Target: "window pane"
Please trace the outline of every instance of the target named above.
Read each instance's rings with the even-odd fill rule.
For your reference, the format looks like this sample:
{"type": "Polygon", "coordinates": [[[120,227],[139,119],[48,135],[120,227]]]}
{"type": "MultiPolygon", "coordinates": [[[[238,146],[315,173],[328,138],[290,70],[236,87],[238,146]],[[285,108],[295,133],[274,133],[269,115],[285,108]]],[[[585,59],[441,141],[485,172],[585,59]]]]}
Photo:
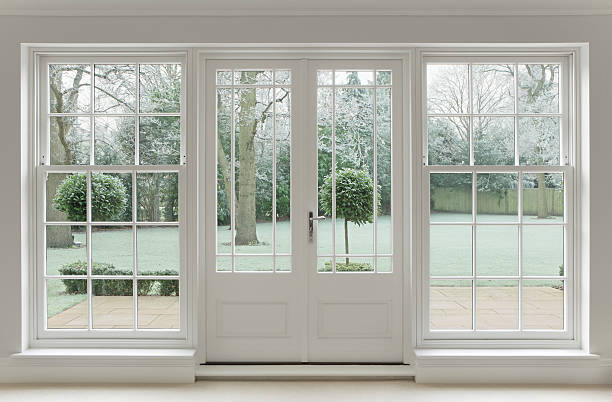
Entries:
{"type": "Polygon", "coordinates": [[[462,114],[469,113],[469,102],[468,65],[464,64],[449,64],[447,65],[427,64],[427,112],[431,114],[462,114]]]}
{"type": "Polygon", "coordinates": [[[391,85],[392,81],[392,75],[391,71],[376,71],[376,84],[379,85],[391,85]]]}
{"type": "Polygon", "coordinates": [[[374,85],[374,71],[345,71],[335,70],[335,85],[374,85]]]}
{"type": "Polygon", "coordinates": [[[373,272],[374,270],[373,257],[336,257],[336,272],[373,272]]]}
{"type": "Polygon", "coordinates": [[[49,64],[49,104],[51,113],[87,113],[91,111],[91,69],[89,64],[49,64]]]}
{"type": "Polygon", "coordinates": [[[477,215],[476,220],[479,222],[518,222],[518,174],[514,173],[477,173],[477,215]]]}
{"type": "Polygon", "coordinates": [[[136,101],[135,97],[136,91],[136,80],[135,65],[108,64],[110,65],[95,65],[95,111],[99,113],[134,113],[136,109],[135,106],[136,101]]]}
{"type": "Polygon", "coordinates": [[[317,84],[320,85],[332,85],[333,83],[333,72],[330,70],[318,70],[317,73],[317,84]]]}
{"type": "Polygon", "coordinates": [[[479,165],[515,165],[515,149],[514,144],[515,140],[514,129],[514,118],[510,117],[478,117],[474,119],[474,164],[479,165]]]}
{"type": "MultiPolygon", "coordinates": [[[[391,154],[392,150],[391,141],[392,135],[391,104],[391,88],[378,88],[376,94],[376,136],[377,168],[378,201],[377,232],[377,253],[388,254],[392,253],[392,226],[391,222],[392,202],[391,198],[392,194],[391,189],[392,185],[391,180],[391,154]]],[[[391,80],[390,72],[378,71],[377,76],[383,73],[390,73],[386,79],[391,80]]]]}
{"type": "Polygon", "coordinates": [[[514,113],[514,67],[511,65],[486,65],[474,64],[472,67],[472,84],[473,88],[472,97],[472,109],[474,114],[487,114],[510,113],[514,113]]]}
{"type": "Polygon", "coordinates": [[[180,160],[180,142],[181,138],[180,117],[166,116],[157,116],[155,117],[140,117],[139,130],[139,152],[140,164],[146,165],[175,164],[179,164],[180,160]]]}
{"type": "Polygon", "coordinates": [[[518,72],[519,80],[518,84],[519,90],[519,113],[559,113],[559,86],[560,66],[556,64],[524,64],[518,66],[518,72]]]}
{"type": "Polygon", "coordinates": [[[291,141],[291,93],[288,89],[280,88],[276,88],[276,124],[275,128],[276,154],[276,163],[274,167],[276,176],[276,253],[291,253],[291,141]]]}
{"type": "Polygon", "coordinates": [[[138,271],[139,275],[174,276],[179,276],[180,259],[179,228],[175,226],[137,226],[137,257],[138,271]]]}
{"type": "Polygon", "coordinates": [[[47,225],[46,230],[46,275],[87,275],[87,236],[85,226],[55,225],[47,225]]]}
{"type": "Polygon", "coordinates": [[[92,282],[93,295],[92,299],[93,321],[93,328],[100,329],[130,329],[134,327],[134,313],[133,284],[133,280],[117,279],[94,279],[92,282]]]}
{"type": "Polygon", "coordinates": [[[468,276],[472,275],[472,227],[460,225],[430,225],[430,275],[435,276],[468,276]]]}
{"type": "Polygon", "coordinates": [[[563,276],[564,272],[564,227],[555,225],[543,225],[539,226],[523,226],[522,241],[523,246],[522,261],[523,275],[552,276],[563,276]]]}
{"type": "Polygon", "coordinates": [[[46,292],[47,328],[52,329],[88,329],[87,279],[48,279],[46,282],[46,292]]]}
{"type": "Polygon", "coordinates": [[[430,222],[472,222],[472,173],[430,173],[430,222]]]}
{"type": "Polygon", "coordinates": [[[240,70],[234,72],[234,84],[260,85],[272,85],[272,70],[240,70]]]}
{"type": "Polygon", "coordinates": [[[48,222],[69,221],[86,221],[87,215],[87,175],[83,173],[68,174],[66,173],[47,173],[46,188],[46,219],[48,222]]]}
{"type": "Polygon", "coordinates": [[[535,174],[523,174],[523,221],[533,223],[548,223],[563,222],[564,218],[564,186],[562,173],[539,173],[535,174]]]}
{"type": "Polygon", "coordinates": [[[91,232],[92,275],[132,275],[134,262],[133,255],[133,232],[131,226],[93,226],[91,232]]]}
{"type": "Polygon", "coordinates": [[[74,117],[50,117],[50,157],[52,165],[89,165],[90,159],[91,118],[87,117],[74,117]]]}
{"type": "Polygon", "coordinates": [[[140,112],[145,113],[180,113],[181,93],[181,78],[182,68],[180,64],[154,64],[150,65],[144,64],[139,65],[140,91],[140,112]]]}
{"type": "Polygon", "coordinates": [[[137,173],[137,193],[138,221],[157,222],[174,222],[178,221],[178,173],[137,173]]]}
{"type": "Polygon", "coordinates": [[[518,281],[508,280],[478,280],[476,291],[476,329],[483,330],[514,330],[518,329],[518,281]]]}
{"type": "Polygon", "coordinates": [[[469,117],[430,117],[427,122],[428,138],[428,161],[429,165],[469,165],[470,160],[469,127],[469,117]]]}
{"type": "Polygon", "coordinates": [[[138,328],[151,329],[179,329],[179,280],[138,280],[138,328]]]}
{"type": "Polygon", "coordinates": [[[522,292],[523,329],[556,330],[562,330],[564,327],[564,281],[558,280],[524,280],[522,292]]]}
{"type": "Polygon", "coordinates": [[[129,165],[134,164],[135,146],[135,117],[95,117],[95,133],[94,156],[96,165],[129,165]]]}
{"type": "Polygon", "coordinates": [[[332,214],[329,210],[329,198],[325,202],[322,191],[324,187],[329,188],[329,183],[326,187],[327,182],[331,176],[332,168],[332,150],[333,146],[332,131],[333,88],[318,88],[317,99],[318,152],[318,215],[328,217],[323,221],[319,221],[315,223],[318,243],[318,255],[328,255],[332,254],[334,250],[334,246],[332,230],[332,214]]]}
{"type": "Polygon", "coordinates": [[[277,255],[275,265],[276,263],[276,271],[284,272],[288,272],[292,270],[292,265],[291,263],[292,257],[288,256],[278,256],[277,255]]]}
{"type": "Polygon", "coordinates": [[[275,84],[280,85],[290,85],[291,83],[291,70],[275,70],[275,84]]]}
{"type": "MultiPolygon", "coordinates": [[[[232,232],[230,227],[231,223],[231,200],[232,194],[231,171],[231,141],[232,119],[232,93],[231,89],[217,89],[217,200],[217,253],[232,253],[232,232]]],[[[219,75],[224,72],[218,72],[219,75]]]]}
{"type": "Polygon", "coordinates": [[[91,198],[92,206],[91,217],[94,222],[131,220],[131,174],[127,173],[123,174],[115,173],[91,173],[91,198]]]}
{"type": "Polygon", "coordinates": [[[476,274],[482,276],[518,275],[518,226],[487,225],[487,226],[476,226],[476,274]]]}
{"type": "Polygon", "coordinates": [[[468,280],[432,280],[430,283],[430,330],[467,330],[472,329],[472,281],[468,280]]]}
{"type": "Polygon", "coordinates": [[[232,71],[219,70],[221,71],[217,71],[217,79],[216,81],[217,85],[231,85],[232,83],[232,71]]]}
{"type": "Polygon", "coordinates": [[[216,270],[219,271],[232,271],[232,257],[230,256],[217,256],[216,259],[216,270]]]}
{"type": "Polygon", "coordinates": [[[376,266],[377,272],[392,272],[392,257],[377,257],[376,260],[376,266]]]}
{"type": "Polygon", "coordinates": [[[235,268],[234,268],[236,272],[261,271],[266,271],[270,272],[273,271],[273,256],[236,256],[235,259],[235,268]]]}
{"type": "Polygon", "coordinates": [[[519,120],[519,130],[518,134],[519,144],[519,157],[521,165],[560,165],[560,121],[558,117],[521,117],[519,120]]]}

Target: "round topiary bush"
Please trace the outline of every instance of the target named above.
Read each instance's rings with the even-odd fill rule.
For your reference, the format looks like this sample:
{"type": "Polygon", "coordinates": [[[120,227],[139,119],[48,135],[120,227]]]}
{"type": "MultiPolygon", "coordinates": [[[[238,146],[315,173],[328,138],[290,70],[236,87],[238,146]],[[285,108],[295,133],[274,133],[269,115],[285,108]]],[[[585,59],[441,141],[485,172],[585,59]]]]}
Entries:
{"type": "MultiPolygon", "coordinates": [[[[108,174],[98,173],[93,173],[91,179],[91,212],[93,221],[109,221],[117,219],[125,210],[127,203],[127,191],[120,178],[108,174]]],[[[75,221],[85,221],[87,216],[87,175],[83,173],[68,175],[58,187],[53,202],[55,208],[67,214],[68,220],[75,221]]]]}

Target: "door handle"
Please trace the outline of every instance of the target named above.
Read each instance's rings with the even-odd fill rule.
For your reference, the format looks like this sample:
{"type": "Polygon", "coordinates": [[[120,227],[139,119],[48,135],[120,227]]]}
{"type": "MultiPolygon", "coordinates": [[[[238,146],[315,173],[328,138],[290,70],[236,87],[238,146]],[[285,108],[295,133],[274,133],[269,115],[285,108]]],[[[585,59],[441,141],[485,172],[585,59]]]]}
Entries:
{"type": "Polygon", "coordinates": [[[309,241],[312,241],[313,239],[314,225],[314,221],[319,221],[324,220],[327,218],[324,216],[319,216],[315,217],[314,213],[315,212],[311,211],[308,214],[308,227],[309,241]]]}

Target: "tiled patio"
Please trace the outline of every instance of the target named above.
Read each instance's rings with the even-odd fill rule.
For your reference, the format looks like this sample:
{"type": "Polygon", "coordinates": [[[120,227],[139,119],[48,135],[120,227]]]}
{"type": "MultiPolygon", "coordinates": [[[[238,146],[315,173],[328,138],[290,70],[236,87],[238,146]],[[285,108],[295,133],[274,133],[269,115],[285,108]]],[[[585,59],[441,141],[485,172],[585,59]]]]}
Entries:
{"type": "MultiPolygon", "coordinates": [[[[138,316],[139,328],[150,329],[177,329],[179,325],[179,298],[175,296],[138,296],[138,316]]],[[[93,326],[100,329],[111,328],[132,328],[134,319],[134,299],[130,296],[94,296],[92,301],[93,319],[93,326]]],[[[88,328],[88,306],[86,300],[48,319],[48,328],[88,328]]]]}

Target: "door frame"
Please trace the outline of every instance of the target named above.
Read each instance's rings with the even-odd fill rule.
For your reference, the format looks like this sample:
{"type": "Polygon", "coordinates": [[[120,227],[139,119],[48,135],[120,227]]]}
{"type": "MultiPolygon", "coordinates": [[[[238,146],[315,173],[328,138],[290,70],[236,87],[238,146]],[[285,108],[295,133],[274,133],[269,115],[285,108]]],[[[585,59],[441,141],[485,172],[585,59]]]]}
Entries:
{"type": "MultiPolygon", "coordinates": [[[[198,337],[196,359],[199,364],[206,364],[206,265],[209,260],[207,246],[210,242],[207,238],[207,227],[216,227],[216,223],[208,226],[207,213],[204,207],[207,194],[206,183],[214,179],[211,175],[216,176],[216,171],[206,171],[206,151],[205,146],[208,110],[206,103],[206,63],[210,60],[289,60],[300,61],[303,90],[307,90],[308,60],[397,60],[401,63],[402,81],[402,120],[400,129],[403,137],[402,149],[398,152],[405,158],[410,158],[413,140],[411,136],[412,114],[413,105],[410,103],[412,88],[410,84],[415,70],[413,52],[411,48],[400,47],[396,48],[334,47],[320,49],[295,47],[287,48],[254,48],[250,46],[236,46],[202,50],[196,54],[198,85],[197,97],[198,119],[197,127],[198,149],[198,212],[198,223],[199,243],[197,275],[198,281],[198,302],[193,317],[198,329],[198,337]]],[[[411,214],[405,212],[395,231],[401,231],[403,250],[394,266],[402,268],[402,352],[404,365],[414,361],[414,342],[416,331],[412,324],[416,311],[416,296],[412,290],[413,276],[412,262],[414,257],[411,233],[411,214]]],[[[401,173],[403,177],[400,188],[394,190],[401,193],[402,203],[396,208],[406,211],[412,211],[411,176],[415,160],[403,164],[401,173]]],[[[303,121],[304,117],[301,111],[296,121],[303,121]]]]}

